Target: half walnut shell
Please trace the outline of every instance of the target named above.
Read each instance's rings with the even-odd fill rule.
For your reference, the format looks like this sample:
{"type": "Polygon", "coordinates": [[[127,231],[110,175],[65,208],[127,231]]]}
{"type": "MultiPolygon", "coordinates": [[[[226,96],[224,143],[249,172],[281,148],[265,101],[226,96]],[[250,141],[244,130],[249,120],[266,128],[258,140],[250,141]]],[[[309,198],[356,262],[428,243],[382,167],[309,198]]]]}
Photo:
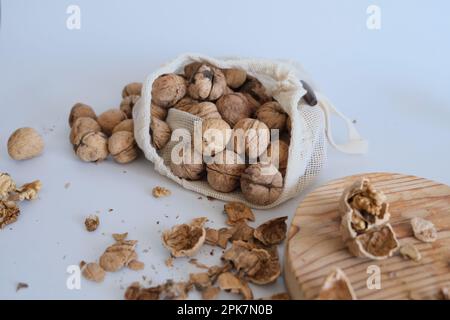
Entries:
{"type": "Polygon", "coordinates": [[[171,255],[175,257],[192,256],[198,251],[205,241],[206,235],[206,231],[204,227],[204,223],[208,220],[205,218],[198,218],[193,220],[190,224],[185,224],[177,225],[170,229],[163,232],[162,239],[163,244],[171,253],[171,255]]]}

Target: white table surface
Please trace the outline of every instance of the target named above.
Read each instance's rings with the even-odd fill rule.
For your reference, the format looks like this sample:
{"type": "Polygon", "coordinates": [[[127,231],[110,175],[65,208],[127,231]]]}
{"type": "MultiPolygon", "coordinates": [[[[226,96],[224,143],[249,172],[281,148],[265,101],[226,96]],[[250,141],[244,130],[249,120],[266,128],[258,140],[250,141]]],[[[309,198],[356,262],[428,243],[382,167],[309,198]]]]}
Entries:
{"type": "MultiPolygon", "coordinates": [[[[196,270],[186,259],[177,259],[170,270],[163,263],[168,256],[160,241],[161,230],[194,217],[207,215],[215,227],[224,225],[223,202],[202,199],[156,173],[148,161],[142,159],[123,167],[110,160],[97,165],[83,163],[74,156],[68,138],[69,130],[67,119],[70,108],[77,100],[91,104],[99,113],[120,103],[120,92],[125,83],[142,80],[159,65],[183,52],[199,52],[215,56],[234,55],[256,57],[294,59],[300,61],[328,96],[346,114],[357,121],[357,127],[370,142],[370,153],[364,156],[348,156],[329,149],[329,162],[312,187],[317,186],[331,179],[362,172],[385,171],[412,174],[450,184],[449,160],[450,156],[450,33],[449,4],[440,0],[433,4],[421,1],[330,1],[162,1],[157,4],[149,1],[88,0],[52,1],[2,0],[0,41],[0,171],[9,172],[19,184],[41,178],[43,187],[39,200],[22,205],[22,214],[17,222],[0,231],[0,299],[56,298],[61,299],[121,299],[126,285],[145,276],[157,285],[170,277],[180,281],[196,270]],[[67,267],[82,260],[94,261],[112,241],[111,233],[128,231],[130,239],[137,239],[139,258],[147,264],[145,270],[138,272],[124,270],[107,276],[102,285],[82,281],[80,290],[66,289],[67,267]],[[42,132],[46,145],[45,154],[32,160],[17,163],[8,157],[6,143],[9,136],[17,127],[31,126],[42,132]],[[81,29],[71,31],[66,28],[66,9],[71,4],[79,5],[81,12],[81,29]],[[382,30],[368,30],[366,9],[372,3],[381,7],[382,30]],[[86,233],[83,223],[85,216],[98,212],[101,222],[98,232],[86,233]],[[169,198],[153,199],[151,189],[157,185],[168,187],[173,193],[169,198]],[[16,292],[17,282],[29,283],[29,288],[16,292]]],[[[270,218],[283,215],[292,216],[304,194],[272,210],[258,211],[255,225],[270,218]]],[[[254,287],[255,298],[285,291],[281,277],[274,286],[254,287]]],[[[209,255],[211,248],[205,245],[197,258],[204,263],[218,263],[221,251],[216,247],[214,257],[209,255]]],[[[338,122],[336,134],[341,142],[345,134],[338,122]]]]}

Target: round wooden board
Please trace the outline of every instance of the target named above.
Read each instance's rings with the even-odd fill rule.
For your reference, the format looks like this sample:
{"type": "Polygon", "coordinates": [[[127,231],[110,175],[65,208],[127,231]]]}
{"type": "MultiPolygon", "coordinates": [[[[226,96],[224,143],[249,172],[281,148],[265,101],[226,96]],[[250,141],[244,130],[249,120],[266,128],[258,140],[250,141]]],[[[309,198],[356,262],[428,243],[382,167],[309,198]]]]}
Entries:
{"type": "Polygon", "coordinates": [[[385,173],[373,173],[347,177],[332,181],[317,189],[306,197],[297,210],[288,234],[285,259],[285,279],[288,290],[293,299],[315,299],[327,275],[336,267],[341,268],[349,278],[358,299],[437,299],[441,297],[441,288],[450,287],[450,187],[445,185],[421,178],[399,174],[385,173]],[[384,191],[390,204],[391,222],[401,245],[408,243],[414,244],[420,251],[422,258],[419,262],[404,259],[398,253],[386,260],[376,261],[365,258],[358,258],[351,255],[342,241],[339,229],[340,217],[338,210],[338,203],[344,188],[362,176],[368,177],[377,189],[384,191]],[[412,217],[421,217],[433,222],[438,230],[438,240],[433,243],[423,243],[414,237],[410,222],[412,217]],[[368,268],[371,264],[379,266],[381,273],[381,289],[368,289],[367,282],[369,277],[368,268]]]}

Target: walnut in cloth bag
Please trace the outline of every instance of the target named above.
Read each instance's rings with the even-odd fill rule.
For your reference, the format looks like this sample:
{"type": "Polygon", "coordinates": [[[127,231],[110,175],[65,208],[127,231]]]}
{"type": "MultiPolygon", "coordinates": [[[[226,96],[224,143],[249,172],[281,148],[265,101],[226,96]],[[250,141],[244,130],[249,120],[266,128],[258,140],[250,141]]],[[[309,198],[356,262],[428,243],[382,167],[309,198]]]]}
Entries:
{"type": "MultiPolygon", "coordinates": [[[[239,58],[227,59],[218,59],[196,54],[184,54],[164,65],[148,76],[143,86],[141,98],[133,108],[135,140],[147,159],[154,163],[156,171],[178,183],[185,188],[207,196],[226,201],[240,201],[253,208],[265,209],[274,207],[295,196],[304,189],[321,170],[326,159],[326,138],[332,146],[345,153],[367,153],[368,143],[361,138],[351,121],[342,114],[317,90],[312,81],[299,64],[287,61],[239,58]],[[276,164],[264,181],[264,187],[280,188],[279,181],[282,180],[281,192],[269,200],[254,196],[246,197],[237,184],[235,188],[229,192],[218,191],[209,185],[205,175],[194,181],[176,176],[170,169],[174,154],[180,154],[180,145],[191,139],[196,148],[203,143],[213,144],[209,154],[204,154],[200,157],[193,157],[192,161],[208,164],[212,159],[223,158],[214,156],[223,151],[223,145],[227,143],[226,150],[237,151],[248,148],[234,148],[235,136],[232,121],[229,130],[224,127],[214,131],[225,134],[222,140],[201,130],[203,119],[195,114],[185,111],[204,101],[216,104],[221,97],[238,92],[245,99],[240,103],[248,102],[248,112],[242,112],[244,117],[258,120],[247,121],[250,125],[245,128],[245,136],[243,140],[250,148],[266,148],[277,143],[277,134],[280,141],[288,144],[287,167],[285,159],[281,175],[276,164]],[[151,134],[151,120],[152,91],[155,80],[168,75],[176,75],[176,86],[167,81],[158,85],[158,97],[162,93],[170,103],[163,106],[168,112],[164,120],[171,129],[171,140],[159,149],[155,148],[151,134]],[[330,117],[333,112],[346,122],[349,135],[348,143],[336,144],[332,139],[330,123],[330,117]],[[231,79],[226,78],[235,73],[229,70],[240,70],[240,82],[230,87],[231,79]],[[176,106],[182,95],[189,101],[189,108],[180,108],[176,106]],[[281,128],[275,135],[272,114],[279,117],[276,128],[281,128]],[[270,144],[266,140],[267,132],[271,134],[270,144]],[[196,139],[197,128],[200,127],[200,138],[196,139]],[[271,176],[278,181],[270,181],[271,176]],[[264,111],[257,112],[262,106],[264,111]],[[242,82],[245,73],[247,79],[242,82]]],[[[247,166],[257,164],[267,168],[263,154],[265,150],[258,149],[253,160],[245,154],[238,154],[236,158],[247,166]]],[[[260,179],[254,179],[255,190],[261,190],[260,179]]],[[[220,105],[219,111],[224,121],[224,107],[220,105]]],[[[270,168],[274,165],[274,155],[271,153],[270,168]]],[[[241,178],[237,176],[232,177],[236,180],[241,178]]]]}

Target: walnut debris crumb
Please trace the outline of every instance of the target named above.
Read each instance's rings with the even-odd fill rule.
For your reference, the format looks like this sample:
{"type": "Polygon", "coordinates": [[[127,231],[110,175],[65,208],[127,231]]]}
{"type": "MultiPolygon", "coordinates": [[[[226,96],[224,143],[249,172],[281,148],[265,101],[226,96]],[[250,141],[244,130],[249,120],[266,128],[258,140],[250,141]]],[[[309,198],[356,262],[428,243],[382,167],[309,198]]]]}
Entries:
{"type": "Polygon", "coordinates": [[[317,299],[320,300],[356,300],[356,296],[350,282],[344,272],[341,269],[337,268],[327,276],[317,299]]]}
{"type": "Polygon", "coordinates": [[[103,282],[105,275],[105,271],[99,264],[95,263],[85,263],[83,260],[80,264],[81,271],[84,278],[91,281],[96,282],[103,282]]]}
{"type": "Polygon", "coordinates": [[[272,245],[281,243],[286,237],[287,227],[286,221],[288,217],[279,217],[281,218],[276,218],[268,221],[259,226],[254,232],[254,237],[266,245],[272,245]]]}
{"type": "Polygon", "coordinates": [[[175,282],[169,279],[166,283],[153,287],[147,288],[143,288],[138,282],[134,283],[127,288],[125,294],[125,300],[157,300],[159,299],[164,300],[183,300],[187,298],[188,292],[192,289],[192,285],[188,283],[182,282],[175,282]]]}
{"type": "Polygon", "coordinates": [[[190,224],[183,224],[175,226],[169,230],[164,231],[162,236],[163,244],[171,253],[173,257],[191,256],[195,254],[200,248],[203,244],[205,240],[206,236],[206,231],[203,226],[207,219],[205,218],[194,219],[190,224]]]}
{"type": "Polygon", "coordinates": [[[249,207],[244,204],[240,202],[230,202],[224,205],[224,211],[227,215],[229,219],[225,222],[230,225],[233,225],[243,220],[247,220],[254,221],[255,217],[253,212],[249,207]]]}
{"type": "Polygon", "coordinates": [[[197,267],[197,268],[204,269],[208,269],[210,268],[206,265],[202,263],[201,263],[196,259],[190,259],[188,262],[193,265],[197,267]]]}
{"type": "Polygon", "coordinates": [[[26,289],[30,287],[29,286],[27,283],[19,282],[16,287],[16,292],[17,292],[22,289],[26,289]]]}
{"type": "Polygon", "coordinates": [[[173,260],[174,260],[172,256],[168,257],[165,261],[165,264],[168,268],[172,268],[173,266],[173,260]]]}
{"type": "Polygon", "coordinates": [[[417,262],[421,260],[422,257],[417,247],[411,244],[406,244],[400,248],[400,253],[404,258],[408,258],[412,260],[417,262]]]}
{"type": "Polygon", "coordinates": [[[253,294],[251,290],[246,281],[239,278],[230,272],[226,272],[219,275],[218,279],[218,283],[221,290],[228,291],[232,293],[241,294],[245,300],[253,300],[253,294]]]}
{"type": "Polygon", "coordinates": [[[90,232],[96,231],[100,223],[99,217],[96,215],[89,215],[85,220],[85,226],[87,231],[90,232]]]}
{"type": "Polygon", "coordinates": [[[437,232],[433,223],[427,220],[418,217],[414,217],[416,218],[411,219],[411,224],[414,234],[414,235],[417,239],[422,241],[425,242],[433,242],[437,240],[437,232]]]}
{"type": "Polygon", "coordinates": [[[209,287],[202,291],[202,299],[207,300],[212,300],[216,299],[220,292],[220,288],[218,287],[209,287]]]}
{"type": "Polygon", "coordinates": [[[157,186],[153,188],[152,193],[153,197],[158,198],[169,196],[171,193],[172,192],[168,189],[160,186],[157,186]]]}

